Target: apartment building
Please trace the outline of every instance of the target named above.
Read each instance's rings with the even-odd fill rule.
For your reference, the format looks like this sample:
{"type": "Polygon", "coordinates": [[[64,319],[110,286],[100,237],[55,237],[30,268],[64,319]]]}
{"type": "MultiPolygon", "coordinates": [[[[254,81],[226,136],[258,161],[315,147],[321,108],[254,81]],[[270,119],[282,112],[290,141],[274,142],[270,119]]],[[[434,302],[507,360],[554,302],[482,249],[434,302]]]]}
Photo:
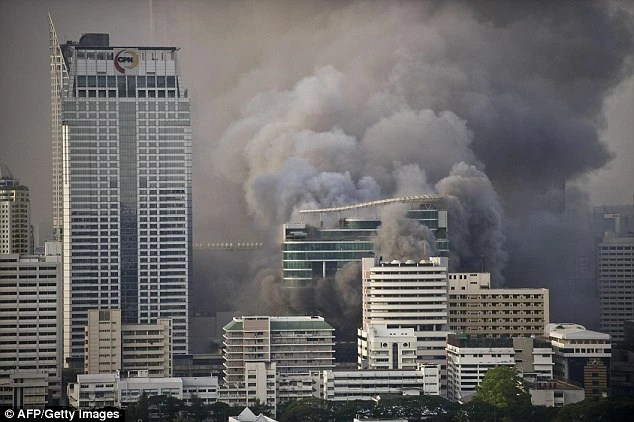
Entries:
{"type": "Polygon", "coordinates": [[[38,392],[44,395],[43,400],[50,405],[58,405],[61,399],[62,343],[63,316],[62,311],[62,289],[61,244],[56,242],[47,242],[44,255],[30,255],[6,254],[0,255],[0,356],[0,405],[15,406],[21,403],[27,403],[26,395],[23,400],[19,397],[26,393],[27,384],[33,384],[38,392]],[[48,385],[46,393],[39,387],[43,379],[47,380],[48,385]]]}
{"type": "Polygon", "coordinates": [[[282,317],[258,316],[245,316],[237,318],[225,326],[225,358],[224,387],[227,393],[234,397],[237,404],[246,405],[247,397],[257,392],[256,397],[268,405],[275,406],[277,401],[282,402],[301,398],[312,397],[311,371],[332,370],[334,366],[334,329],[322,317],[310,316],[282,317]],[[270,400],[275,395],[276,402],[270,400]],[[275,386],[275,376],[278,380],[275,386]]]}
{"type": "Polygon", "coordinates": [[[84,370],[86,374],[109,373],[121,371],[124,376],[127,372],[146,371],[152,377],[172,377],[172,323],[170,319],[158,319],[155,324],[122,324],[121,319],[121,311],[117,309],[89,310],[88,317],[88,324],[85,328],[85,342],[84,370]]]}
{"type": "Polygon", "coordinates": [[[448,278],[448,314],[449,328],[454,332],[498,337],[511,336],[538,336],[543,334],[545,326],[549,321],[549,289],[519,288],[509,288],[495,289],[491,288],[489,273],[449,273],[448,278]]]}

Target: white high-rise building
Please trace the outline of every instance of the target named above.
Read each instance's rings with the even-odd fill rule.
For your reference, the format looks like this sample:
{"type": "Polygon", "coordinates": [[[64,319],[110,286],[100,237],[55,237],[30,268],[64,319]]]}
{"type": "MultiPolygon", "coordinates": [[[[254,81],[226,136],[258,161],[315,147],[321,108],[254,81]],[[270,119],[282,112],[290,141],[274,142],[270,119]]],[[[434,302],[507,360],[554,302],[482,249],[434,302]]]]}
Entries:
{"type": "Polygon", "coordinates": [[[30,215],[30,204],[29,191],[28,187],[20,184],[18,179],[14,178],[8,167],[4,164],[0,164],[0,254],[33,254],[33,236],[30,215]]]}
{"type": "Polygon", "coordinates": [[[362,328],[361,336],[367,338],[366,327],[380,325],[385,325],[387,329],[413,329],[417,342],[416,353],[417,361],[441,363],[445,360],[446,337],[448,333],[447,300],[447,258],[433,257],[428,261],[415,262],[411,261],[401,262],[397,261],[385,262],[375,258],[362,258],[362,328]]]}
{"type": "Polygon", "coordinates": [[[433,257],[428,260],[417,262],[410,260],[403,262],[397,261],[385,262],[375,258],[362,258],[362,326],[358,333],[359,352],[359,368],[380,369],[374,362],[385,364],[386,357],[396,364],[389,369],[405,369],[409,367],[409,360],[405,358],[411,346],[410,341],[396,342],[383,342],[392,348],[387,356],[385,348],[372,347],[376,333],[371,333],[381,326],[380,331],[385,331],[385,336],[400,336],[399,332],[409,328],[413,332],[404,338],[415,338],[415,351],[416,363],[432,363],[441,365],[441,384],[444,390],[446,382],[446,337],[448,333],[447,284],[447,257],[433,257]],[[398,368],[400,361],[404,366],[398,368]]]}
{"type": "Polygon", "coordinates": [[[0,405],[9,406],[35,406],[60,404],[61,396],[62,331],[63,321],[62,308],[61,245],[57,242],[47,242],[45,255],[41,256],[12,254],[0,255],[0,405]]]}
{"type": "Polygon", "coordinates": [[[191,142],[190,106],[187,91],[181,81],[177,47],[111,46],[108,34],[84,34],[78,42],[59,43],[51,20],[51,81],[53,132],[54,231],[63,240],[64,262],[64,356],[72,362],[83,360],[85,328],[89,309],[121,308],[122,323],[153,323],[162,317],[173,320],[173,348],[175,355],[188,352],[188,288],[191,278],[191,142]]]}

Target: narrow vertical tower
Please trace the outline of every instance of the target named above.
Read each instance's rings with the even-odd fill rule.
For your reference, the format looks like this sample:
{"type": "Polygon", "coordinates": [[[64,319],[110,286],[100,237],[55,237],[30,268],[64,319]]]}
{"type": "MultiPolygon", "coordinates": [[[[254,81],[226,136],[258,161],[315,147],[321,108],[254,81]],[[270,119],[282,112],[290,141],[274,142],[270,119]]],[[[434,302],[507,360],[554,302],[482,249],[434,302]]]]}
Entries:
{"type": "Polygon", "coordinates": [[[65,61],[64,56],[50,13],[48,16],[50,44],[50,74],[51,92],[52,168],[53,202],[53,223],[54,237],[55,241],[61,241],[62,237],[62,202],[63,204],[62,194],[62,91],[68,79],[67,63],[65,61]]]}

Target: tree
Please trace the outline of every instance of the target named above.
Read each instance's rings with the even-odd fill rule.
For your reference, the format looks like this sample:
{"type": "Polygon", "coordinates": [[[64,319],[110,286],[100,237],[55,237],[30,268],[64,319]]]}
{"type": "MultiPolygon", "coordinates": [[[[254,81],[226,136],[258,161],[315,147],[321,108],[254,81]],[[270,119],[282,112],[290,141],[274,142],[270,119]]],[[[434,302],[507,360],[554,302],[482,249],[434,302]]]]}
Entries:
{"type": "Polygon", "coordinates": [[[477,388],[472,400],[482,401],[500,408],[530,406],[531,402],[530,394],[524,381],[515,368],[506,366],[498,366],[487,371],[481,383],[477,388]]]}

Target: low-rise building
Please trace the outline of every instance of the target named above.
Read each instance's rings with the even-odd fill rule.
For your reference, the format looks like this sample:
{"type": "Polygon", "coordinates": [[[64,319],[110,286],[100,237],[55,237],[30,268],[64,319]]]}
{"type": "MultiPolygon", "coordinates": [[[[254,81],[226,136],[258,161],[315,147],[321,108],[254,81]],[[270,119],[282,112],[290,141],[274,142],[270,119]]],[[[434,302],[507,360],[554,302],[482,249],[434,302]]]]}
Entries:
{"type": "Polygon", "coordinates": [[[322,371],[312,373],[313,391],[314,397],[329,400],[343,401],[360,400],[370,400],[379,395],[396,394],[419,395],[440,395],[441,388],[440,379],[440,364],[420,364],[416,370],[363,370],[341,371],[322,371]]]}
{"type": "Polygon", "coordinates": [[[189,405],[194,395],[207,404],[218,401],[218,379],[214,377],[149,377],[147,371],[139,371],[134,377],[120,378],[119,373],[99,374],[86,374],[78,375],[76,383],[69,384],[67,390],[70,407],[81,409],[100,408],[105,406],[124,407],[128,404],[136,402],[144,394],[149,397],[158,395],[171,396],[183,401],[189,405]]]}
{"type": "Polygon", "coordinates": [[[500,366],[515,367],[513,342],[512,338],[471,337],[466,335],[459,335],[449,334],[447,341],[447,398],[460,401],[465,397],[474,393],[488,370],[500,366]]]}
{"type": "Polygon", "coordinates": [[[368,324],[363,328],[358,330],[358,369],[380,370],[395,369],[404,370],[415,370],[417,367],[417,337],[415,336],[413,328],[394,328],[388,329],[386,324],[368,324]]]}
{"type": "Polygon", "coordinates": [[[215,377],[150,377],[143,371],[136,376],[120,379],[117,384],[118,388],[119,400],[122,406],[131,403],[137,402],[140,397],[144,394],[149,397],[158,395],[171,396],[183,401],[190,406],[193,395],[197,397],[207,404],[215,403],[218,399],[218,379],[215,377]]]}
{"type": "Polygon", "coordinates": [[[531,396],[531,403],[536,406],[558,407],[579,402],[585,400],[585,392],[583,388],[561,380],[551,380],[549,381],[538,381],[529,383],[529,392],[531,396]]]}
{"type": "Polygon", "coordinates": [[[607,396],[609,385],[611,346],[611,340],[610,335],[585,329],[582,325],[567,323],[551,323],[546,328],[546,335],[551,343],[554,353],[554,376],[577,384],[585,388],[585,398],[601,398],[607,396]]]}
{"type": "Polygon", "coordinates": [[[549,343],[545,340],[525,337],[490,337],[450,334],[448,338],[447,346],[448,364],[447,397],[453,400],[460,400],[474,393],[488,370],[500,366],[514,367],[527,381],[535,382],[552,380],[553,374],[553,353],[549,343]]]}
{"type": "Polygon", "coordinates": [[[102,374],[81,374],[77,376],[77,382],[68,384],[67,389],[68,405],[76,409],[84,409],[101,408],[107,406],[116,407],[120,407],[120,403],[118,391],[118,385],[119,377],[117,373],[107,373],[102,374]]]}
{"type": "Polygon", "coordinates": [[[40,371],[28,370],[30,371],[8,371],[8,378],[5,374],[0,382],[0,405],[21,408],[37,408],[42,409],[49,405],[49,372],[44,370],[40,371]]]}

